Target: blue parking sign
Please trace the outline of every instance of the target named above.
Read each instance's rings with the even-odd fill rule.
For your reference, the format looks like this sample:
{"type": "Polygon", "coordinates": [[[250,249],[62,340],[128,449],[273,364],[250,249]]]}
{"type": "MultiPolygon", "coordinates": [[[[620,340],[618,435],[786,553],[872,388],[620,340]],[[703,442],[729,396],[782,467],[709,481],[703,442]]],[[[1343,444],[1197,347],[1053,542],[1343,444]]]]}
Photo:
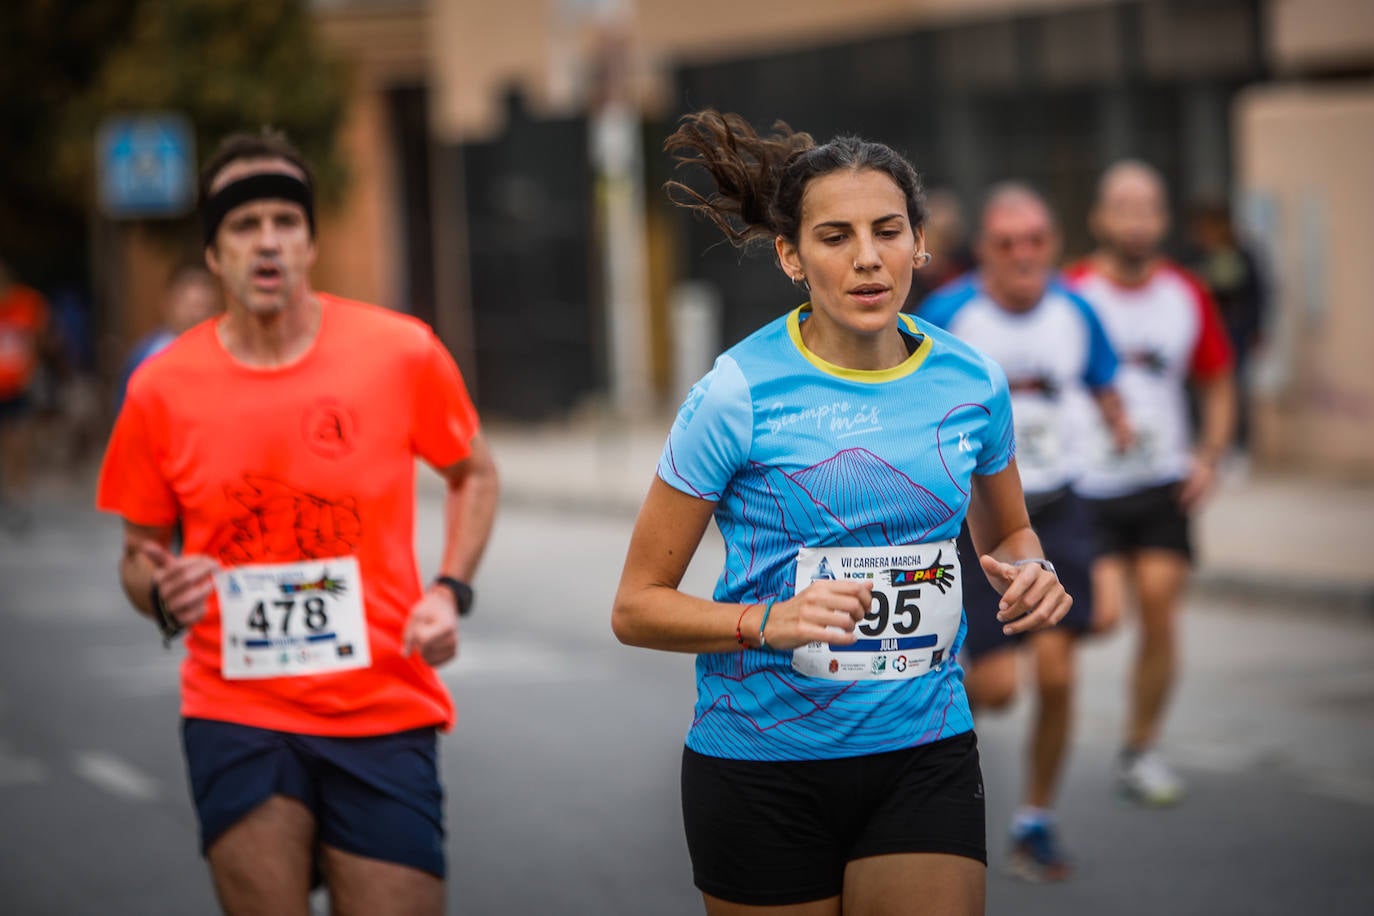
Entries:
{"type": "Polygon", "coordinates": [[[98,191],[101,208],[110,218],[141,218],[176,217],[189,212],[195,204],[195,166],[194,135],[189,122],[183,115],[169,112],[146,112],[108,118],[102,123],[97,138],[98,191]]]}

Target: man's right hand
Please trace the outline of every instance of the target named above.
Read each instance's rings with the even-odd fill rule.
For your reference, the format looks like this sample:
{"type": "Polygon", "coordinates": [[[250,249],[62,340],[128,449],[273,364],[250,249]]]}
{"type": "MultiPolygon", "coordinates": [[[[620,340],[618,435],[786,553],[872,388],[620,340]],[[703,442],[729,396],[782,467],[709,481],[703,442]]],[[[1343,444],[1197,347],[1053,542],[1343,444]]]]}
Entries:
{"type": "Polygon", "coordinates": [[[207,609],[207,600],[213,589],[213,575],[221,570],[219,563],[210,557],[196,554],[175,555],[154,541],[143,541],[139,549],[153,566],[152,581],[156,585],[164,610],[181,626],[190,627],[205,616],[207,609]]]}

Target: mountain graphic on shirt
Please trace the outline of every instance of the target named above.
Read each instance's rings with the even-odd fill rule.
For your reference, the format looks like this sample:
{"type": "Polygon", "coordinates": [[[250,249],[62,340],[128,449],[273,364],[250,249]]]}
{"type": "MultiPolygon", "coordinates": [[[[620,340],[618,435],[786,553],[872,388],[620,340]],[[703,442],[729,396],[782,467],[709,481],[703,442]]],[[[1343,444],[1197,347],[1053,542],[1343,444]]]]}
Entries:
{"type": "MultiPolygon", "coordinates": [[[[725,497],[734,528],[726,537],[727,557],[724,579],[756,601],[792,592],[810,583],[794,583],[796,549],[810,545],[877,546],[918,543],[956,517],[956,510],[905,473],[865,448],[850,448],[793,473],[752,461],[725,497]]],[[[776,658],[749,651],[707,661],[708,670],[699,675],[697,717],[692,726],[699,742],[721,756],[748,755],[751,745],[738,732],[771,733],[787,744],[812,745],[818,735],[860,754],[885,748],[888,736],[917,729],[917,743],[944,736],[959,711],[959,694],[944,681],[932,681],[923,687],[932,692],[928,713],[913,723],[910,706],[896,702],[889,707],[864,705],[861,730],[849,694],[856,682],[808,678],[776,663],[776,658]]]]}
{"type": "MultiPolygon", "coordinates": [[[[911,480],[907,475],[864,448],[852,448],[840,452],[826,461],[797,473],[790,478],[821,504],[849,531],[874,530],[905,539],[904,533],[888,531],[890,519],[900,519],[905,528],[916,527],[922,535],[942,525],[954,515],[953,510],[929,490],[911,480]]],[[[895,539],[879,543],[898,543],[895,539]]]]}
{"type": "Polygon", "coordinates": [[[754,529],[753,543],[758,545],[755,555],[778,557],[795,551],[796,547],[837,542],[855,546],[876,546],[917,541],[954,517],[954,510],[934,494],[865,448],[846,449],[818,464],[791,474],[774,467],[756,463],[750,466],[771,498],[740,505],[740,521],[754,529]]]}

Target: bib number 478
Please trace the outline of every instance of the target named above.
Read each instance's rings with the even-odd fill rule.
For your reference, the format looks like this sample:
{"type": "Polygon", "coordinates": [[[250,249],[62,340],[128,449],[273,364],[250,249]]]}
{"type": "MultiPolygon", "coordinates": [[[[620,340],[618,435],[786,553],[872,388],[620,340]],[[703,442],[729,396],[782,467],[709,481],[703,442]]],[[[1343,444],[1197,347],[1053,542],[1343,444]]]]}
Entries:
{"type": "Polygon", "coordinates": [[[887,631],[890,622],[892,632],[900,636],[910,635],[920,627],[921,613],[916,601],[922,592],[919,588],[899,589],[895,597],[895,602],[890,602],[887,593],[875,589],[872,595],[873,602],[870,610],[858,628],[860,632],[869,637],[878,637],[887,631]]]}
{"type": "MultiPolygon", "coordinates": [[[[272,632],[272,617],[279,616],[280,624],[278,632],[282,635],[289,635],[291,620],[297,608],[298,602],[296,598],[285,598],[271,601],[259,600],[254,604],[247,621],[248,628],[257,631],[267,638],[272,632]]],[[[320,633],[328,624],[328,616],[324,599],[318,596],[309,596],[299,602],[302,613],[301,617],[307,630],[320,633]]]]}

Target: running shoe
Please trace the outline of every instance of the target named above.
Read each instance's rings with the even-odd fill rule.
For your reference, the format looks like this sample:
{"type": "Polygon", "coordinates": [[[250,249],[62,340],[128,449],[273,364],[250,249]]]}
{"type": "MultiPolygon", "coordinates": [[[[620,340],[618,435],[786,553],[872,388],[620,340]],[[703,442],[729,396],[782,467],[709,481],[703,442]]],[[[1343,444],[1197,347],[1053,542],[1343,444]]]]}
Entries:
{"type": "Polygon", "coordinates": [[[1140,804],[1152,807],[1165,807],[1177,804],[1183,798],[1184,788],[1181,780],[1158,752],[1151,749],[1132,756],[1123,755],[1118,770],[1118,786],[1125,797],[1140,804]]]}
{"type": "Polygon", "coordinates": [[[1070,877],[1072,868],[1059,843],[1053,826],[1046,824],[1035,824],[1019,831],[1012,831],[1012,842],[1007,864],[1008,870],[1012,875],[1033,883],[1061,881],[1070,877]]]}

